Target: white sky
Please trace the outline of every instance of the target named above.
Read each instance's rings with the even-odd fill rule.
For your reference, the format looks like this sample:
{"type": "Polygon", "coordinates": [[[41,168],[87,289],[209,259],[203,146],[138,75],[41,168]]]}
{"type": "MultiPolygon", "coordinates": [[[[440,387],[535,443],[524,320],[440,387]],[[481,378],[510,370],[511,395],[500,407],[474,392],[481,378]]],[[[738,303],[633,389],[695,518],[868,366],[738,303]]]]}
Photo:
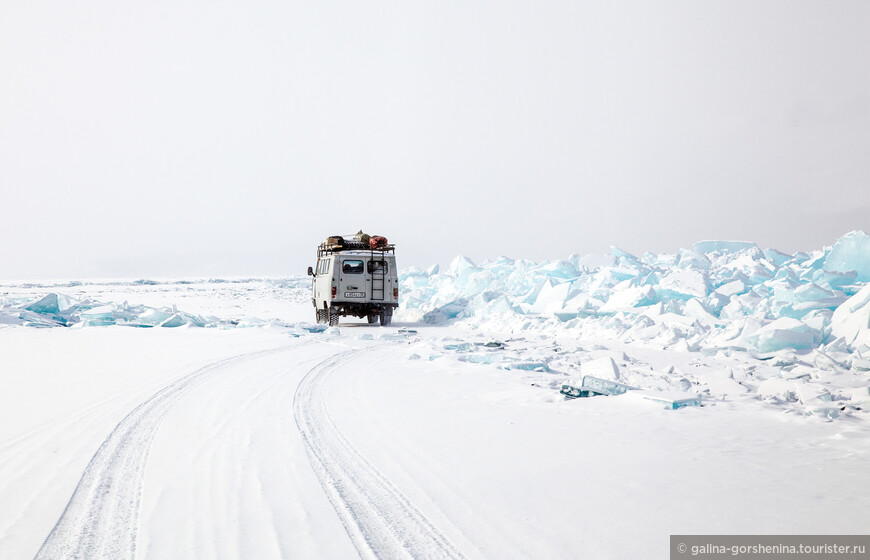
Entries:
{"type": "Polygon", "coordinates": [[[612,244],[634,253],[673,252],[705,238],[746,239],[790,252],[822,248],[850,230],[870,228],[870,1],[635,1],[349,2],[35,1],[0,1],[0,278],[42,277],[299,274],[313,261],[314,246],[326,235],[364,230],[398,243],[400,265],[446,264],[458,253],[479,260],[505,255],[536,260],[607,251],[612,244]]]}

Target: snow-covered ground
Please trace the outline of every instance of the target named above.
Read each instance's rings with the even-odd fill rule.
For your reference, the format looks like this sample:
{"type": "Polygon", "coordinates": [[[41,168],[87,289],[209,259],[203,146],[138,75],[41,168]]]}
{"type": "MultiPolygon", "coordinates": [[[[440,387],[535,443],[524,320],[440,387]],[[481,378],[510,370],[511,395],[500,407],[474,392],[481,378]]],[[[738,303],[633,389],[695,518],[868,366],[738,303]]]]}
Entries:
{"type": "Polygon", "coordinates": [[[675,255],[632,256],[622,251],[537,264],[503,258],[478,265],[460,257],[445,271],[406,269],[401,273],[403,305],[390,328],[344,320],[337,329],[314,325],[308,278],[274,279],[17,282],[0,285],[0,558],[667,558],[670,534],[866,534],[870,499],[864,490],[870,447],[870,240],[854,231],[829,248],[791,256],[745,243],[703,242],[675,255]],[[580,387],[584,375],[634,388],[624,394],[565,400],[562,385],[580,387]],[[703,405],[668,410],[664,403],[694,398],[703,405]]]}

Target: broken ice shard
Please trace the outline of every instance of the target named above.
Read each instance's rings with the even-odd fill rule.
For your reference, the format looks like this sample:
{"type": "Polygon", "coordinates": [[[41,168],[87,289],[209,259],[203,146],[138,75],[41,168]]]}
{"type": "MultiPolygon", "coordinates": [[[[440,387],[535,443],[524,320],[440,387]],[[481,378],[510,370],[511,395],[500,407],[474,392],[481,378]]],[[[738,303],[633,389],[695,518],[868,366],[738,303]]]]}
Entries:
{"type": "Polygon", "coordinates": [[[694,243],[693,248],[695,252],[705,254],[725,254],[736,253],[747,249],[758,248],[754,242],[737,241],[709,240],[694,243]]]}
{"type": "Polygon", "coordinates": [[[870,282],[870,236],[861,230],[857,230],[844,235],[833,245],[824,262],[824,269],[830,271],[839,271],[843,272],[856,271],[858,280],[864,282],[870,282]]]}
{"type": "Polygon", "coordinates": [[[687,407],[698,407],[702,406],[700,397],[696,394],[676,392],[661,392],[650,390],[629,391],[626,395],[662,404],[665,409],[674,410],[687,407]]]}
{"type": "Polygon", "coordinates": [[[581,387],[587,390],[606,395],[619,395],[636,388],[624,384],[615,382],[586,375],[581,379],[581,387]]]}

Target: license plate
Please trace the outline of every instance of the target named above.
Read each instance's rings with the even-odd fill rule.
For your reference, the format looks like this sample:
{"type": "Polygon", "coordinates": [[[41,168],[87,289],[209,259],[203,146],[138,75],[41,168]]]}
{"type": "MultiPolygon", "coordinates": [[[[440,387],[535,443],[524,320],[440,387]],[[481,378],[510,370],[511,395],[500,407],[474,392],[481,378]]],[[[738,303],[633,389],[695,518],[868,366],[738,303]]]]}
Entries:
{"type": "Polygon", "coordinates": [[[363,298],[365,297],[365,293],[361,292],[345,292],[344,295],[345,298],[363,298]]]}

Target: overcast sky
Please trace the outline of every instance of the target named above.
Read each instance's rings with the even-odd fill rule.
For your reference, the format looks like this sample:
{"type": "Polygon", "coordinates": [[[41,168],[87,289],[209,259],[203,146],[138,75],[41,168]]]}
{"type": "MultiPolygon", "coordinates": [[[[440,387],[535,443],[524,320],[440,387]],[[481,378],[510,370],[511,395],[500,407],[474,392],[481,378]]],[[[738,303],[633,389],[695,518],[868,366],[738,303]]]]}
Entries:
{"type": "Polygon", "coordinates": [[[400,265],[446,264],[458,253],[479,260],[503,255],[536,260],[606,252],[612,244],[634,253],[675,251],[703,239],[741,239],[791,252],[821,248],[848,231],[870,227],[870,1],[679,1],[305,2],[268,0],[232,2],[90,0],[86,2],[2,0],[0,16],[0,278],[62,278],[96,276],[284,275],[305,273],[320,239],[359,230],[385,235],[398,246],[400,265]]]}

